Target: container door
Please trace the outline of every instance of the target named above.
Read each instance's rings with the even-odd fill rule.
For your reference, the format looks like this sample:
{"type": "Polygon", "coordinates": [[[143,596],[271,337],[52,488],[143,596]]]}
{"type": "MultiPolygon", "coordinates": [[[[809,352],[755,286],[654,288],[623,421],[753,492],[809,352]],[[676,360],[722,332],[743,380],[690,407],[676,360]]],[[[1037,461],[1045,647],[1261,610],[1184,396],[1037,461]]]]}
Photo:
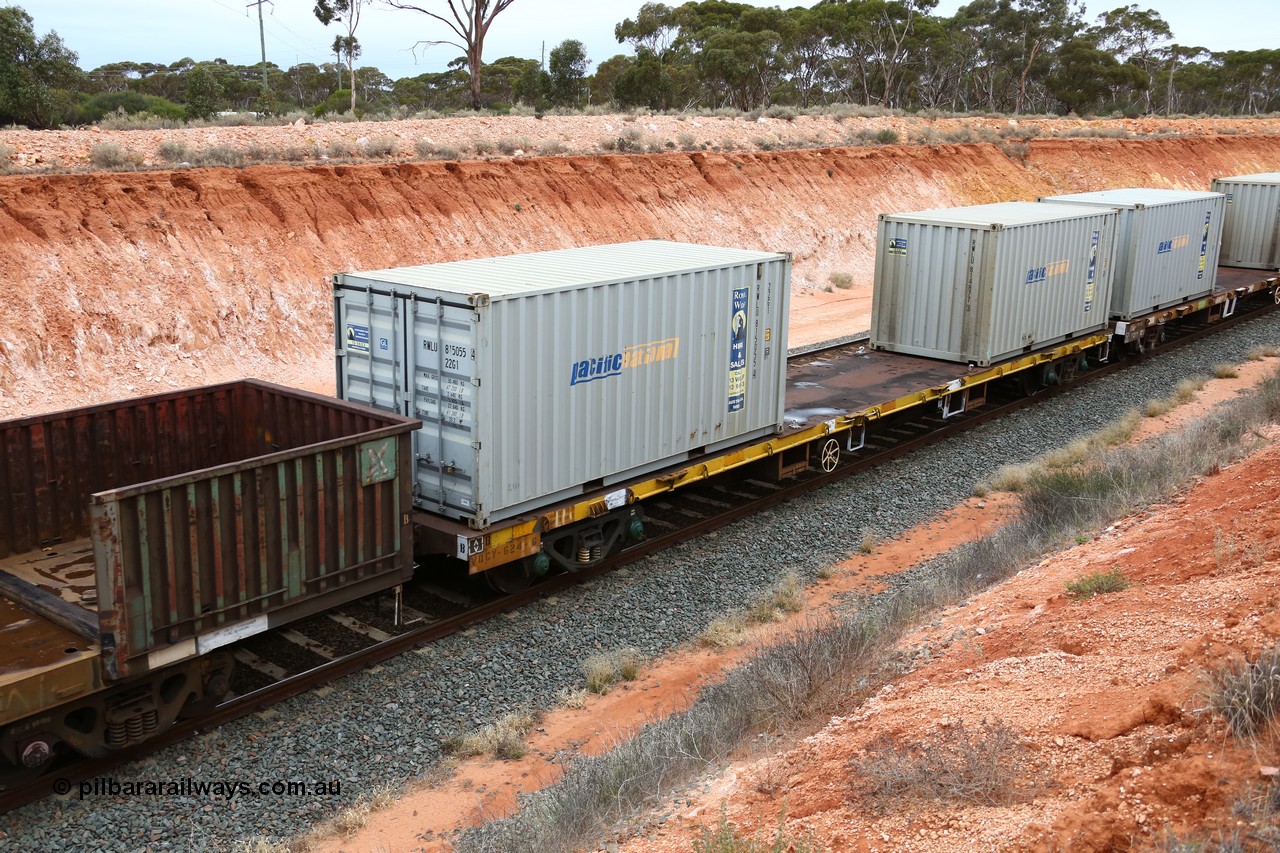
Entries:
{"type": "Polygon", "coordinates": [[[404,339],[403,324],[404,299],[391,293],[345,285],[338,291],[336,301],[338,365],[338,391],[341,398],[399,414],[408,414],[404,361],[400,353],[400,346],[404,339]]]}
{"type": "Polygon", "coordinates": [[[415,498],[421,507],[456,517],[469,517],[481,515],[479,480],[477,469],[479,442],[475,412],[479,387],[476,365],[476,352],[479,314],[470,306],[421,298],[412,300],[408,314],[410,355],[408,361],[414,404],[412,415],[424,421],[415,438],[416,478],[415,498]]]}

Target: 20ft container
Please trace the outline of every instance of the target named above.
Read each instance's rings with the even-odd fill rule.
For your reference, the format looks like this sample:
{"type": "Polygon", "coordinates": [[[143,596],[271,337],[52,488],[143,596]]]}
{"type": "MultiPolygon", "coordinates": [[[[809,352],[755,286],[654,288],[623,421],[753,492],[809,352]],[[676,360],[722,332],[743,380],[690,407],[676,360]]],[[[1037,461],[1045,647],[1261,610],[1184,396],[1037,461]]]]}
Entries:
{"type": "Polygon", "coordinates": [[[1211,189],[1226,195],[1226,210],[1221,257],[1221,265],[1272,270],[1280,269],[1280,172],[1273,172],[1214,179],[1211,189]]]}
{"type": "Polygon", "coordinates": [[[1116,212],[1093,207],[1013,202],[879,216],[870,341],[875,348],[985,366],[1018,354],[1101,329],[1107,324],[1116,240],[1116,212]]]}
{"type": "Polygon", "coordinates": [[[1040,198],[1041,202],[1055,204],[1083,204],[1119,210],[1116,258],[1110,312],[1112,317],[1127,320],[1137,316],[1199,298],[1213,292],[1223,227],[1225,195],[1215,192],[1195,192],[1164,189],[1125,188],[1040,198]]]}
{"type": "Polygon", "coordinates": [[[103,666],[110,679],[138,674],[205,653],[243,637],[402,582],[412,574],[410,437],[418,421],[251,379],[0,422],[0,567],[8,594],[102,646],[103,666]]]}
{"type": "Polygon", "coordinates": [[[783,422],[790,255],[653,240],[339,275],[334,276],[339,396],[422,419],[423,427],[415,434],[416,504],[422,509],[464,521],[476,528],[746,440],[778,432],[783,422]]]}

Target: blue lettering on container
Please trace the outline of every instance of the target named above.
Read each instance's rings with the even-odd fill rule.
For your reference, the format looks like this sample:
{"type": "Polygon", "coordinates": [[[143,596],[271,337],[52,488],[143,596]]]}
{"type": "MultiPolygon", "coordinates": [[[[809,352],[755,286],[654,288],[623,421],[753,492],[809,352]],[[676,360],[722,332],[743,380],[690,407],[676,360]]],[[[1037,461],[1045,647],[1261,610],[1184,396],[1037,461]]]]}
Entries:
{"type": "Polygon", "coordinates": [[[1041,266],[1042,267],[1033,268],[1028,271],[1026,277],[1026,284],[1032,284],[1044,282],[1047,277],[1047,267],[1041,266]]]}
{"type": "Polygon", "coordinates": [[[623,354],[619,352],[581,360],[571,365],[571,386],[593,381],[621,374],[623,367],[623,354]]]}

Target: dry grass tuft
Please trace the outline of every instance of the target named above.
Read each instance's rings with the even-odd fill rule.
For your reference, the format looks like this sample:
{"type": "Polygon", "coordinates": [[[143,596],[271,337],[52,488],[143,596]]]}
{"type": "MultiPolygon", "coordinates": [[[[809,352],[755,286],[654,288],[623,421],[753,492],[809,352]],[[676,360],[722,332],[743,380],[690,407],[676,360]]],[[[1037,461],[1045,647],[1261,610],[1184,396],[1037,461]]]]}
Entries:
{"type": "Polygon", "coordinates": [[[618,681],[631,681],[637,677],[644,659],[636,648],[627,647],[592,656],[583,661],[582,669],[587,681],[587,689],[591,692],[603,695],[618,681]]]}
{"type": "Polygon", "coordinates": [[[525,755],[525,737],[538,721],[538,716],[530,710],[521,709],[506,715],[495,722],[463,735],[448,739],[444,745],[445,751],[453,756],[464,757],[490,755],[502,759],[517,759],[525,755]]]}
{"type": "Polygon", "coordinates": [[[1225,667],[1211,675],[1209,693],[1209,707],[1224,718],[1233,734],[1239,738],[1251,737],[1264,729],[1280,709],[1280,645],[1263,652],[1254,660],[1225,667]]]}
{"type": "Polygon", "coordinates": [[[1005,805],[1028,800],[1039,786],[1031,777],[1030,751],[1020,735],[999,719],[985,720],[974,730],[966,728],[962,722],[943,726],[923,740],[913,744],[902,744],[886,737],[872,744],[866,755],[852,760],[849,765],[861,782],[855,784],[855,793],[872,799],[939,800],[986,806],[1005,805]]]}
{"type": "Polygon", "coordinates": [[[1226,364],[1219,364],[1213,368],[1214,377],[1219,379],[1236,378],[1240,375],[1236,365],[1226,364]]]}

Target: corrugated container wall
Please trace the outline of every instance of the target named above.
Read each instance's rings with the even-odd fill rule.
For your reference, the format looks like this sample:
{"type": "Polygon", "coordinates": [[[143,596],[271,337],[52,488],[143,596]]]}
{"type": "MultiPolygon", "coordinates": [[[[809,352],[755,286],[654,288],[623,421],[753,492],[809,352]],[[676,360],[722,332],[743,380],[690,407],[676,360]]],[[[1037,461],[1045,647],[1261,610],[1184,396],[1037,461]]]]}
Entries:
{"type": "Polygon", "coordinates": [[[412,575],[411,486],[407,462],[415,421],[328,398],[249,379],[0,423],[5,454],[0,459],[0,556],[35,570],[28,582],[37,587],[58,577],[41,572],[42,561],[59,564],[58,552],[93,554],[73,565],[79,585],[87,568],[96,572],[96,608],[107,675],[118,677],[182,660],[282,623],[400,583],[412,575]]]}
{"type": "Polygon", "coordinates": [[[1280,172],[1218,178],[1213,181],[1212,190],[1226,194],[1226,209],[1221,260],[1221,265],[1275,270],[1280,268],[1280,172]]]}
{"type": "Polygon", "coordinates": [[[420,508],[465,521],[477,528],[689,458],[778,430],[783,418],[790,256],[659,241],[629,243],[339,275],[334,278],[339,396],[423,419],[416,437],[416,503],[420,508]]]}
{"type": "Polygon", "coordinates": [[[1112,317],[1128,320],[1136,316],[1199,298],[1213,292],[1223,227],[1225,198],[1221,193],[1139,188],[1127,188],[1040,198],[1041,202],[1057,204],[1081,204],[1118,209],[1116,260],[1110,312],[1112,317]]]}
{"type": "Polygon", "coordinates": [[[1116,212],[1090,207],[1012,202],[880,216],[870,342],[877,348],[985,366],[993,362],[1103,328],[1108,319],[1115,245],[1116,212]]]}

